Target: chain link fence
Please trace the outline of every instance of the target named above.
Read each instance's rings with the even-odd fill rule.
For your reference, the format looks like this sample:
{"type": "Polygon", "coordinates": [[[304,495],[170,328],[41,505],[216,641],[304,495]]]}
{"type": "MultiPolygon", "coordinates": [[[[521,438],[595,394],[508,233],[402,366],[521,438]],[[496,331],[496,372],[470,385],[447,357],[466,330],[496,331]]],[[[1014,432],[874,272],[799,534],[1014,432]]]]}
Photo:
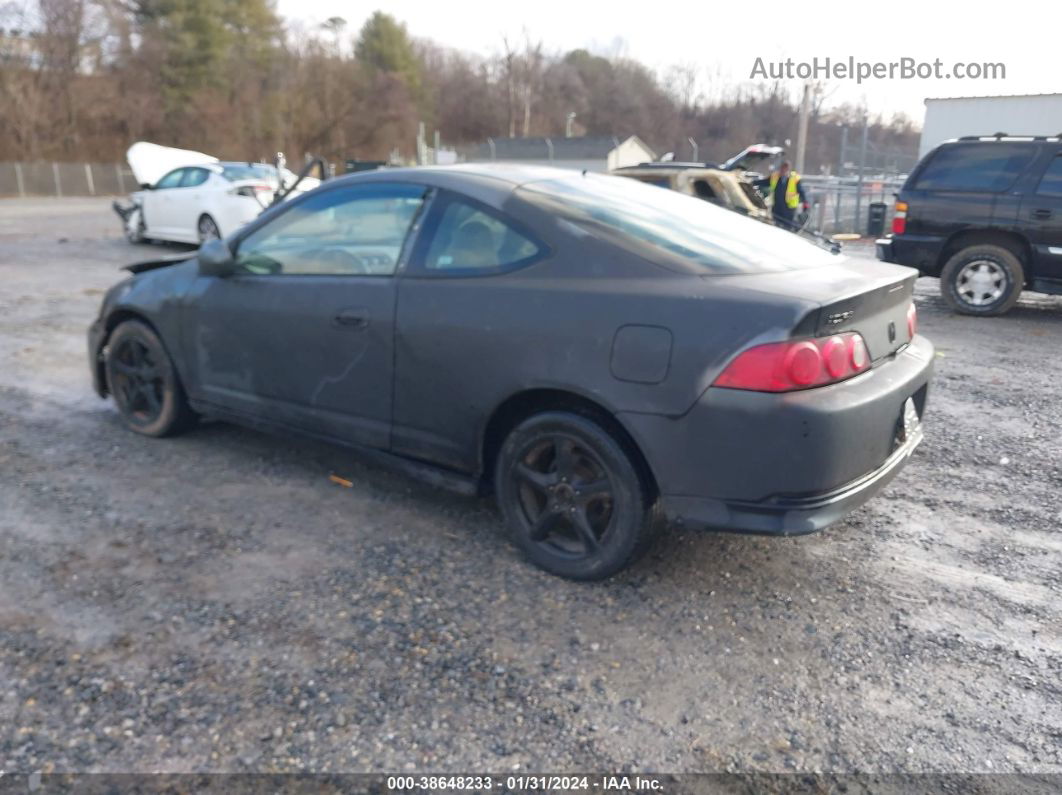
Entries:
{"type": "Polygon", "coordinates": [[[128,165],[113,163],[13,162],[0,162],[0,196],[12,197],[43,196],[47,197],[124,195],[137,187],[136,181],[128,165]]]}
{"type": "Polygon", "coordinates": [[[813,205],[811,220],[812,227],[823,234],[856,233],[864,236],[868,234],[870,205],[880,203],[885,205],[884,232],[889,230],[894,209],[894,195],[902,187],[903,179],[894,177],[864,178],[861,187],[857,178],[849,177],[842,178],[832,177],[803,176],[801,180],[813,205]]]}
{"type": "MultiPolygon", "coordinates": [[[[0,197],[122,196],[138,187],[128,165],[113,163],[5,162],[0,162],[0,197]]],[[[801,178],[814,205],[811,221],[812,227],[823,234],[852,233],[866,234],[869,205],[873,202],[883,202],[887,205],[886,230],[890,222],[893,204],[892,195],[902,186],[902,180],[894,177],[865,177],[861,191],[857,179],[852,177],[821,177],[809,175],[801,178]]]]}

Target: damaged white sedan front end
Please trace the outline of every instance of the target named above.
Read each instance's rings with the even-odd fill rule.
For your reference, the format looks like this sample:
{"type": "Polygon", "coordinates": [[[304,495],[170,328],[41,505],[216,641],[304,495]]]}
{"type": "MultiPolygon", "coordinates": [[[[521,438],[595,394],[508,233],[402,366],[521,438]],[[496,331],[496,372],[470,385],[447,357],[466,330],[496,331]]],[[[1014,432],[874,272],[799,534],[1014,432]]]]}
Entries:
{"type": "Polygon", "coordinates": [[[161,146],[145,142],[137,142],[127,151],[127,160],[141,189],[131,194],[128,204],[115,202],[113,207],[122,220],[125,237],[133,243],[155,240],[199,244],[216,237],[225,237],[252,220],[274,203],[309,190],[320,184],[320,180],[306,176],[301,179],[289,170],[262,163],[226,162],[204,153],[161,146]]]}

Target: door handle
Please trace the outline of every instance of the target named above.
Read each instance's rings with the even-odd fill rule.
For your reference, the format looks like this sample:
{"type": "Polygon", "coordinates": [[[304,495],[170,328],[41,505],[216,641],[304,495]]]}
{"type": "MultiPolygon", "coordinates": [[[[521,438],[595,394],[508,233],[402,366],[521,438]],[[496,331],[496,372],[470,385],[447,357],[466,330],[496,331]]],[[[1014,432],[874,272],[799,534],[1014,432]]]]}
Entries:
{"type": "Polygon", "coordinates": [[[1044,209],[1042,208],[1034,210],[1032,214],[1035,219],[1042,220],[1046,220],[1050,218],[1052,214],[1051,209],[1044,209]]]}
{"type": "Polygon", "coordinates": [[[369,320],[369,315],[365,310],[359,309],[344,309],[336,313],[333,318],[335,325],[347,328],[360,329],[367,327],[369,320]]]}

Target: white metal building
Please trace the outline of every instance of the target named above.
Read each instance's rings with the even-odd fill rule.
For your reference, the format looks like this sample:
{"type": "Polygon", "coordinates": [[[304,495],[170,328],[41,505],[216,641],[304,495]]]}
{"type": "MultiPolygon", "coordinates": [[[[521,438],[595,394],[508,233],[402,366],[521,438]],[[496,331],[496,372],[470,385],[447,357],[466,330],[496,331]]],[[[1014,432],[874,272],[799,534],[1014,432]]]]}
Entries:
{"type": "Polygon", "coordinates": [[[1062,93],[1049,94],[970,97],[930,98],[925,100],[926,110],[919,150],[919,158],[943,141],[964,136],[991,135],[1002,132],[1011,135],[1062,135],[1062,93]]]}

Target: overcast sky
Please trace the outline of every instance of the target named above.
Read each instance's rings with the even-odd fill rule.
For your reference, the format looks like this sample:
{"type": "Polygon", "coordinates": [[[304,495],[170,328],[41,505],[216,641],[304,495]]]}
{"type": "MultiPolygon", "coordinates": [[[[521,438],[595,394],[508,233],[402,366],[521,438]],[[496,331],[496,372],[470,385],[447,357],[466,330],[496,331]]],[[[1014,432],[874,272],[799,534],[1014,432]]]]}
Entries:
{"type": "Polygon", "coordinates": [[[486,56],[500,52],[502,35],[519,39],[524,29],[558,53],[580,47],[608,55],[619,51],[661,71],[676,63],[695,65],[708,92],[712,81],[747,82],[757,56],[768,61],[826,59],[890,62],[906,56],[922,62],[940,58],[949,72],[955,62],[1005,63],[1006,80],[872,80],[859,85],[853,80],[831,80],[828,103],[865,101],[872,113],[904,112],[921,124],[924,97],[1062,92],[1062,69],[1057,68],[1062,7],[1056,2],[1011,4],[1012,14],[997,6],[935,2],[787,2],[731,2],[659,0],[635,3],[538,0],[517,3],[504,0],[391,0],[375,3],[346,0],[278,0],[280,14],[310,27],[334,15],[345,18],[353,35],[377,7],[404,21],[413,35],[486,56]]]}

